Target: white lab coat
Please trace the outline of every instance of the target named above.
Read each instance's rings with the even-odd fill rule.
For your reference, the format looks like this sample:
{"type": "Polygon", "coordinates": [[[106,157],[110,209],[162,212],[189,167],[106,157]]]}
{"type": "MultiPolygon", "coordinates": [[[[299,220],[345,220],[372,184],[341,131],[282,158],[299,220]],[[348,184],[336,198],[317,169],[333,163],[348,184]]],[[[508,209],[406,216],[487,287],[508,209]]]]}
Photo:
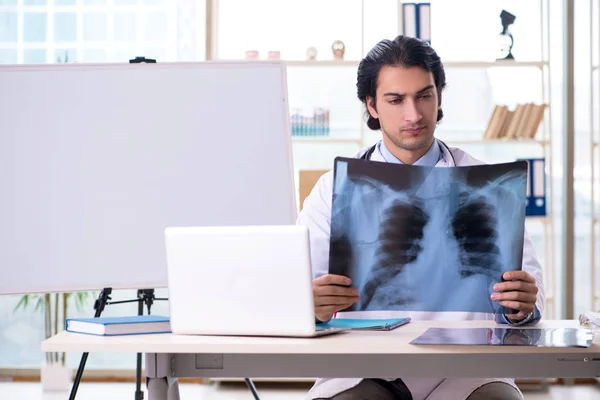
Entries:
{"type": "MultiPolygon", "coordinates": [[[[333,183],[333,171],[329,171],[321,177],[305,201],[297,223],[308,227],[310,234],[310,245],[313,278],[328,273],[331,211],[333,183]]],[[[488,379],[472,378],[461,379],[427,378],[406,378],[398,377],[403,379],[411,392],[414,400],[457,400],[466,399],[473,391],[487,382],[500,381],[508,383],[516,388],[513,378],[492,378],[488,379]]],[[[494,320],[494,315],[485,313],[449,312],[391,312],[368,311],[368,316],[372,318],[390,318],[396,316],[409,316],[414,320],[494,320]]],[[[307,395],[305,399],[326,398],[331,397],[360,383],[361,378],[319,378],[307,395]]],[[[536,258],[532,243],[525,232],[522,268],[535,278],[539,289],[536,306],[543,316],[544,298],[544,290],[541,266],[536,258]]],[[[450,147],[451,151],[457,166],[479,165],[484,164],[462,150],[450,147]]],[[[438,167],[450,167],[454,165],[448,149],[444,146],[440,146],[444,155],[436,165],[438,167]]],[[[348,316],[354,318],[362,318],[367,312],[346,312],[337,315],[340,317],[348,316]]],[[[386,162],[377,149],[371,156],[372,161],[386,162]]],[[[360,158],[369,148],[364,148],[353,157],[360,158]]]]}

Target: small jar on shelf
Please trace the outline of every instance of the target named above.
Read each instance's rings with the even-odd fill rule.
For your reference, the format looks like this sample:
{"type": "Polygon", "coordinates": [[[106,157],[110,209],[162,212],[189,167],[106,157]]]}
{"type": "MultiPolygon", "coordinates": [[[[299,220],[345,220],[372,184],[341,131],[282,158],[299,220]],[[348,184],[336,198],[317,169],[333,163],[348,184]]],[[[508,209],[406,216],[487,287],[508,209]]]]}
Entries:
{"type": "Polygon", "coordinates": [[[329,119],[329,109],[319,107],[312,110],[312,113],[305,113],[303,109],[297,108],[292,109],[291,120],[291,126],[292,136],[299,137],[321,137],[328,136],[330,132],[329,119]]]}

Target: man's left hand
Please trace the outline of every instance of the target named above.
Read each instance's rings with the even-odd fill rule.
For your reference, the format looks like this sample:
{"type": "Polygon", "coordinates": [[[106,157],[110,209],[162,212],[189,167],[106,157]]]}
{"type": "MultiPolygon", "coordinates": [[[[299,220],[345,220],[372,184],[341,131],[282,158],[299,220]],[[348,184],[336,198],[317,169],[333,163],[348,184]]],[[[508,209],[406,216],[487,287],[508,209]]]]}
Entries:
{"type": "Polygon", "coordinates": [[[518,310],[518,313],[506,315],[507,318],[512,321],[520,321],[527,317],[530,313],[534,311],[538,290],[535,279],[529,273],[522,271],[513,271],[505,273],[503,277],[506,281],[498,283],[494,286],[495,293],[491,295],[491,300],[497,300],[501,306],[511,309],[518,310]]]}

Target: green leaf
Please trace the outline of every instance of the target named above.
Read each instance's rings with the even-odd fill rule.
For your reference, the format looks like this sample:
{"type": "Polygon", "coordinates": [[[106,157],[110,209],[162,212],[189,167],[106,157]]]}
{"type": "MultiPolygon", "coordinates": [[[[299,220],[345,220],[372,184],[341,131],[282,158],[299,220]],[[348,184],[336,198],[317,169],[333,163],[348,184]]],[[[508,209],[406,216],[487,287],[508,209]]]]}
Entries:
{"type": "Polygon", "coordinates": [[[40,296],[39,298],[38,296],[37,302],[35,307],[35,311],[42,310],[43,310],[44,303],[44,299],[40,296]]]}
{"type": "Polygon", "coordinates": [[[20,300],[13,310],[14,312],[19,310],[19,308],[23,308],[25,310],[27,307],[29,300],[29,295],[23,295],[20,300]]]}
{"type": "Polygon", "coordinates": [[[66,293],[67,299],[70,299],[73,295],[75,299],[73,299],[75,306],[78,311],[85,311],[85,307],[88,306],[87,301],[89,298],[93,296],[93,292],[76,292],[72,293],[66,293]]]}
{"type": "Polygon", "coordinates": [[[83,311],[85,304],[86,306],[86,301],[90,296],[90,292],[79,292],[75,293],[75,304],[78,311],[83,311]]]}
{"type": "Polygon", "coordinates": [[[13,311],[14,313],[20,309],[26,311],[32,302],[37,301],[34,309],[35,312],[43,308],[43,303],[44,299],[42,294],[29,294],[21,297],[20,301],[18,303],[15,307],[13,311]]]}

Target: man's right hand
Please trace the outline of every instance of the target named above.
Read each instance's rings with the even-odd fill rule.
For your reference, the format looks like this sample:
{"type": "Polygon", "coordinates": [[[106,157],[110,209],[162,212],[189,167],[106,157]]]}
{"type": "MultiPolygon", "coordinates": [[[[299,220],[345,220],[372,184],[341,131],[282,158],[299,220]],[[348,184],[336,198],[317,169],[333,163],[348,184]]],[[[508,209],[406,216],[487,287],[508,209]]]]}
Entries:
{"type": "Polygon", "coordinates": [[[358,289],[350,287],[352,282],[351,279],[340,275],[326,274],[313,280],[314,305],[315,315],[317,319],[324,322],[330,320],[333,316],[333,314],[349,307],[359,300],[358,293],[358,289]]]}

